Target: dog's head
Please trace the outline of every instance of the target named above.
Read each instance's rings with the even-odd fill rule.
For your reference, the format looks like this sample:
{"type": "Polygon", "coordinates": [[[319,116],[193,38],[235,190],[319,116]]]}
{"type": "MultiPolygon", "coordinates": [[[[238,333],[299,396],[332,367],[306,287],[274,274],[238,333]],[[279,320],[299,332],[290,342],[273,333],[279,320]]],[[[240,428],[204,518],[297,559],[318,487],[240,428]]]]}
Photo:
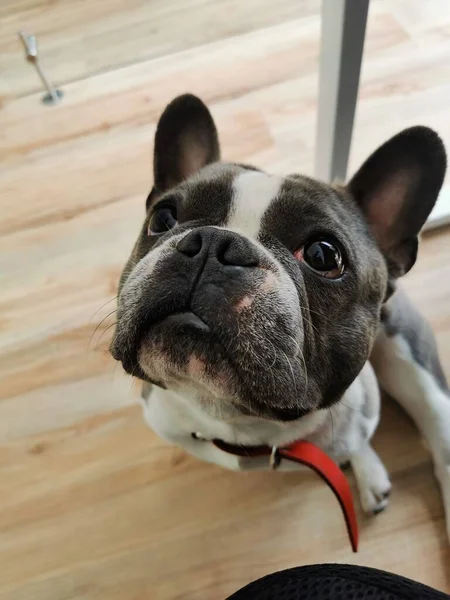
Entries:
{"type": "Polygon", "coordinates": [[[200,100],[189,94],[175,99],[162,114],[155,137],[154,186],[148,198],[145,221],[120,282],[117,325],[111,350],[129,374],[182,393],[220,415],[225,406],[241,413],[288,421],[336,402],[359,373],[367,359],[378,328],[381,305],[392,292],[396,278],[407,272],[415,262],[419,232],[436,200],[445,173],[446,159],[442,142],[434,132],[421,126],[405,130],[380,147],[364,164],[347,186],[331,186],[300,175],[274,176],[245,165],[220,162],[218,135],[209,111],[200,100]]]}

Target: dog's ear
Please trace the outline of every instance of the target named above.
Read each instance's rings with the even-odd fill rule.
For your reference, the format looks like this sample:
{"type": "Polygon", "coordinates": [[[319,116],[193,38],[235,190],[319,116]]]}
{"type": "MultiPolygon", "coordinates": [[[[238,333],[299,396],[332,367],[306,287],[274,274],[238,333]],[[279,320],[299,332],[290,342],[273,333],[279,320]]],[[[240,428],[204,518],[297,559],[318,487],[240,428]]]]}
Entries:
{"type": "Polygon", "coordinates": [[[425,127],[415,127],[405,130],[390,139],[371,155],[346,187],[360,207],[380,248],[386,259],[390,276],[396,278],[409,271],[416,259],[419,232],[433,208],[442,185],[446,169],[446,154],[442,141],[434,131],[425,127]]]}
{"type": "Polygon", "coordinates": [[[159,120],[155,136],[154,153],[154,187],[147,201],[147,206],[157,197],[186,179],[200,169],[205,166],[220,159],[220,151],[217,132],[213,119],[209,111],[202,101],[194,95],[187,94],[175,98],[165,109],[159,120]]]}

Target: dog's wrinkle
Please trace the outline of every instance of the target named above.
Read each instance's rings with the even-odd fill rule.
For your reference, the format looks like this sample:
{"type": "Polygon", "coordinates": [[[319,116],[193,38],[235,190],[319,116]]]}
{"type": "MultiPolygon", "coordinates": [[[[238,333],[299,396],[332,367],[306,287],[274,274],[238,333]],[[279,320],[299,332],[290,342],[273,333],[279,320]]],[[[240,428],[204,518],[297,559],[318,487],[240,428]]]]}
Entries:
{"type": "MultiPolygon", "coordinates": [[[[209,248],[213,239],[209,238],[208,241],[207,251],[205,253],[201,264],[194,278],[188,297],[188,304],[191,305],[195,292],[204,271],[206,265],[208,261],[209,253],[209,248]]],[[[201,320],[203,320],[197,315],[195,315],[201,320]]],[[[191,309],[191,312],[195,313],[191,309]]]]}
{"type": "MultiPolygon", "coordinates": [[[[136,315],[136,319],[135,326],[132,330],[133,332],[130,337],[130,327],[128,333],[128,337],[126,347],[122,357],[121,353],[116,351],[113,355],[116,360],[121,360],[124,366],[125,370],[129,370],[125,366],[125,362],[135,364],[138,362],[138,353],[144,337],[153,326],[170,316],[176,314],[180,314],[184,312],[191,312],[195,314],[190,307],[191,301],[197,284],[203,270],[206,261],[203,261],[203,264],[194,278],[194,282],[191,285],[185,303],[179,304],[172,310],[158,314],[156,318],[152,310],[147,310],[143,313],[136,315]],[[127,357],[127,349],[129,356],[127,357]]],[[[204,322],[197,314],[196,316],[204,322]]]]}
{"type": "Polygon", "coordinates": [[[300,419],[310,413],[312,409],[305,409],[300,406],[293,408],[272,408],[271,411],[272,414],[275,419],[284,422],[289,422],[300,419]]]}

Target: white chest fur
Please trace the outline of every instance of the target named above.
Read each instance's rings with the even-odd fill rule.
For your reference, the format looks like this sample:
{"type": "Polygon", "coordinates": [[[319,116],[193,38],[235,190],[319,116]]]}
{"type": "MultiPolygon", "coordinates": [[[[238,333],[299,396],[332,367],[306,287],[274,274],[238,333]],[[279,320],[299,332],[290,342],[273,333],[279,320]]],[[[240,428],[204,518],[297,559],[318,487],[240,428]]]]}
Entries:
{"type": "Polygon", "coordinates": [[[212,416],[193,399],[174,392],[155,388],[143,402],[145,419],[149,425],[157,434],[203,460],[236,470],[243,470],[268,467],[267,460],[261,461],[240,458],[226,454],[207,441],[194,440],[191,433],[199,433],[208,440],[220,439],[231,444],[249,446],[260,445],[281,446],[300,439],[312,441],[323,449],[336,460],[345,461],[358,452],[360,447],[370,439],[378,423],[379,415],[379,396],[378,387],[371,366],[367,363],[360,375],[350,387],[340,403],[330,409],[323,409],[294,422],[283,423],[259,418],[240,415],[228,418],[220,418],[216,415],[212,416]]]}

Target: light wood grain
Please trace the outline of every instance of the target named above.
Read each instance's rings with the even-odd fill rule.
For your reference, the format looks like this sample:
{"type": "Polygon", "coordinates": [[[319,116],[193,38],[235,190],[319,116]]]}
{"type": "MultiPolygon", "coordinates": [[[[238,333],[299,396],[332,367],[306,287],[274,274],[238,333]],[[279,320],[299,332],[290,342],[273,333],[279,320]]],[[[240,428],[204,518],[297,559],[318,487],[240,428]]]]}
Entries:
{"type": "MultiPolygon", "coordinates": [[[[145,427],[136,401],[139,390],[106,353],[114,319],[114,295],[120,271],[137,233],[151,181],[152,138],[159,113],[174,95],[192,90],[209,103],[220,130],[224,157],[254,163],[276,172],[312,172],[320,25],[319,0],[269,2],[265,0],[177,3],[170,1],[4,0],[0,7],[0,97],[0,447],[0,600],[137,600],[219,600],[251,580],[277,569],[313,562],[352,562],[388,569],[450,592],[449,551],[441,502],[429,458],[413,426],[396,405],[386,401],[376,445],[392,475],[393,493],[390,509],[375,519],[361,519],[361,551],[351,555],[340,513],[331,492],[313,475],[235,474],[198,462],[160,440],[145,427]],[[58,108],[43,107],[36,75],[24,61],[15,31],[22,28],[37,34],[50,77],[64,88],[66,98],[58,108]]],[[[383,140],[403,127],[419,123],[435,127],[450,148],[450,5],[438,2],[372,0],[351,163],[352,170],[383,140]]],[[[444,229],[424,238],[417,266],[403,284],[435,329],[445,370],[450,376],[450,232],[444,229]]]]}
{"type": "Polygon", "coordinates": [[[1,3],[0,14],[3,18],[0,40],[0,70],[6,74],[0,89],[4,102],[15,96],[29,94],[39,89],[39,82],[21,59],[16,32],[20,30],[29,30],[37,35],[42,47],[42,59],[60,85],[98,74],[102,72],[236,35],[311,14],[316,14],[320,5],[319,0],[283,0],[275,4],[267,0],[249,0],[242,2],[235,0],[221,0],[217,2],[207,2],[195,0],[185,0],[181,3],[158,0],[128,0],[125,7],[123,0],[84,0],[55,2],[51,0],[37,0],[33,2],[13,2],[9,1],[1,3]]]}

